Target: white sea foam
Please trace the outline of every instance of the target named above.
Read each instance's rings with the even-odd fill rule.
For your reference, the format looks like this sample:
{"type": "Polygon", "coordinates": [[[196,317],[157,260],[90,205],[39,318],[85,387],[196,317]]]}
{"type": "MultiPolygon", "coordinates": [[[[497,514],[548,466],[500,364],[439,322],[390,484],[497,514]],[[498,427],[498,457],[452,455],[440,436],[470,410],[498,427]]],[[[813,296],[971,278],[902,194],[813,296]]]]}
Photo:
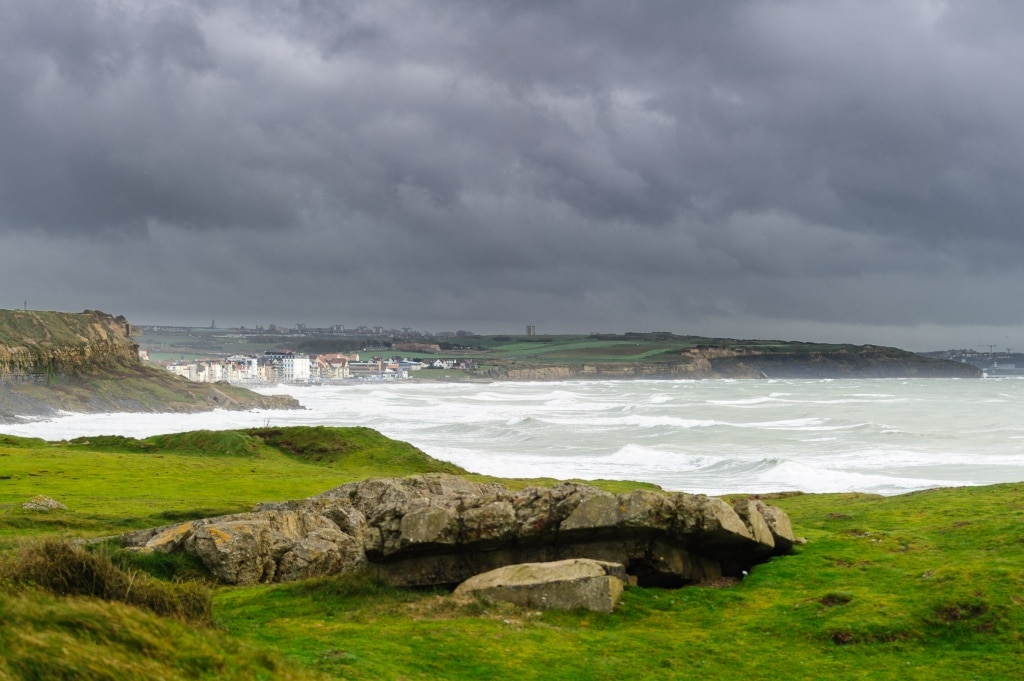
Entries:
{"type": "Polygon", "coordinates": [[[1024,381],[862,380],[830,381],[772,381],[581,381],[557,383],[428,384],[413,382],[313,387],[277,387],[260,392],[294,394],[307,409],[296,411],[211,412],[203,414],[137,414],[69,415],[0,426],[0,432],[57,440],[105,433],[141,437],[168,432],[297,424],[362,425],[410,442],[434,456],[483,473],[512,477],[644,479],[670,489],[714,494],[801,489],[814,492],[859,491],[892,494],[930,487],[1024,480],[1024,421],[1024,381]]]}
{"type": "Polygon", "coordinates": [[[783,401],[776,397],[770,396],[764,396],[766,397],[747,398],[728,400],[717,399],[708,401],[710,404],[722,406],[734,406],[739,407],[756,406],[775,403],[783,401]]]}

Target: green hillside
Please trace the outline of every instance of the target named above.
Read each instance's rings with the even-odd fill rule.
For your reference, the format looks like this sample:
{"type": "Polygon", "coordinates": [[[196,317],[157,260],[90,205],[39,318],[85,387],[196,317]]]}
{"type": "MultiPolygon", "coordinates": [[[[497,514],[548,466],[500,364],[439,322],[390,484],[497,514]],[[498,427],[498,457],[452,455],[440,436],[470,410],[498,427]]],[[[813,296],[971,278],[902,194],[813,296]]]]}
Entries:
{"type": "MultiPolygon", "coordinates": [[[[63,540],[104,535],[186,519],[249,509],[256,502],[305,497],[365,476],[457,470],[405,444],[388,440],[368,429],[286,428],[189,433],[141,439],[100,436],[59,443],[0,435],[0,679],[245,678],[284,679],[561,679],[683,678],[740,679],[1013,679],[1024,661],[1024,550],[1020,530],[1024,517],[1024,484],[938,490],[885,498],[867,495],[786,495],[769,501],[785,509],[807,543],[754,569],[741,583],[669,590],[630,587],[614,614],[537,612],[479,601],[458,602],[443,592],[406,591],[352,576],[252,587],[211,587],[184,579],[202,578],[195,566],[133,560],[108,546],[54,550],[63,540]],[[42,576],[56,564],[90,565],[91,583],[120,584],[94,596],[67,595],[42,576]],[[152,603],[163,598],[160,584],[208,599],[209,611],[197,606],[178,615],[157,615],[152,603]],[[65,504],[68,510],[30,511],[20,505],[40,493],[65,504]],[[117,590],[158,594],[133,601],[117,590]]],[[[621,492],[629,483],[600,483],[621,492]]]]}

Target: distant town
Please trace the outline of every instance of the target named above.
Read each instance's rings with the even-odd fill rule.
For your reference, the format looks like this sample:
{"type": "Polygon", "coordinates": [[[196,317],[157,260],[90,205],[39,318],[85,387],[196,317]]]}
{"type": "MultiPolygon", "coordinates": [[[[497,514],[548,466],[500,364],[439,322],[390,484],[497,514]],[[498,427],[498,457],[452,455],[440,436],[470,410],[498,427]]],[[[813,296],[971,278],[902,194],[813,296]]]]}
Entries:
{"type": "Polygon", "coordinates": [[[1001,376],[1024,376],[1024,353],[1013,352],[1010,347],[999,351],[995,345],[983,345],[984,350],[966,349],[956,349],[934,352],[918,353],[924,356],[950,360],[973,365],[981,369],[986,376],[994,377],[1001,376]]]}
{"type": "MultiPolygon", "coordinates": [[[[214,320],[209,327],[141,326],[142,336],[218,340],[220,345],[232,342],[263,344],[293,341],[338,346],[360,346],[356,351],[316,353],[270,349],[259,352],[238,352],[226,355],[211,351],[211,356],[169,359],[160,355],[174,354],[178,341],[172,339],[167,348],[157,341],[140,350],[141,359],[165,366],[170,372],[197,383],[227,382],[238,385],[309,384],[326,384],[353,381],[391,381],[408,379],[411,373],[424,369],[475,369],[475,361],[470,358],[450,357],[420,358],[424,354],[436,355],[454,346],[451,340],[475,335],[468,331],[429,333],[410,328],[390,329],[379,326],[347,328],[341,324],[320,328],[301,324],[288,328],[275,325],[218,329],[214,320]]],[[[187,349],[192,352],[203,343],[189,342],[187,349]]],[[[526,332],[533,333],[533,327],[528,327],[526,332]]]]}
{"type": "Polygon", "coordinates": [[[295,384],[318,384],[354,380],[396,380],[409,378],[410,372],[426,368],[443,369],[457,368],[471,370],[472,360],[436,359],[428,363],[400,356],[382,357],[376,356],[361,361],[359,353],[348,354],[336,353],[312,356],[300,353],[266,351],[262,356],[236,355],[225,358],[184,361],[160,361],[171,372],[195,382],[204,383],[226,382],[241,385],[290,383],[295,384]]]}
{"type": "MultiPolygon", "coordinates": [[[[400,381],[427,370],[458,370],[464,378],[493,372],[495,363],[514,368],[516,362],[557,363],[588,361],[646,362],[656,352],[671,352],[671,348],[687,349],[689,344],[724,340],[676,336],[668,332],[539,337],[535,326],[526,324],[518,335],[479,336],[468,330],[427,332],[407,327],[359,326],[350,328],[338,323],[324,328],[305,325],[219,328],[214,321],[207,327],[190,327],[154,325],[135,327],[141,357],[193,382],[206,383],[226,382],[244,386],[284,384],[314,385],[358,381],[400,381]],[[642,343],[622,343],[633,339],[642,343]]],[[[988,376],[1024,376],[1024,354],[990,345],[979,349],[955,349],[915,354],[975,366],[988,376]]],[[[738,341],[756,347],[763,342],[738,341]]],[[[806,350],[807,344],[797,343],[792,347],[806,350]]]]}

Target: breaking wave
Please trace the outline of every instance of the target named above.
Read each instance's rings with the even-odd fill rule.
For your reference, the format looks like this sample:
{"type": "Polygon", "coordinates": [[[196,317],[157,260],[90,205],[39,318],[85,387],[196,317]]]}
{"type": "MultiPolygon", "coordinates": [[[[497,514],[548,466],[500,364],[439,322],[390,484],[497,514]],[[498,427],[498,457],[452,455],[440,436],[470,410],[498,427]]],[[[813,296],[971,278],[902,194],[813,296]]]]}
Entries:
{"type": "Polygon", "coordinates": [[[522,478],[632,479],[656,483],[667,489],[713,494],[799,490],[814,492],[856,491],[895,494],[932,487],[1024,480],[1024,424],[1018,417],[1024,409],[1024,381],[878,380],[821,381],[571,381],[556,383],[439,384],[410,381],[391,384],[267,388],[259,392],[293,394],[307,409],[298,411],[211,412],[203,414],[70,414],[0,426],[0,432],[56,440],[103,434],[143,437],[158,433],[280,425],[363,425],[416,445],[431,455],[485,474],[522,478]]]}

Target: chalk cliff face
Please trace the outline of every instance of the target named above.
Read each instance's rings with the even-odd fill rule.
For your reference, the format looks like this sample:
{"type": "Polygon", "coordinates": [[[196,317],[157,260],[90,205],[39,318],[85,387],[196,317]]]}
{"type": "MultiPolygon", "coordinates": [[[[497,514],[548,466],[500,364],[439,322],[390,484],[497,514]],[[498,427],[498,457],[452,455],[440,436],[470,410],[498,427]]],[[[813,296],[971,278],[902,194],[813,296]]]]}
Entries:
{"type": "Polygon", "coordinates": [[[89,310],[79,313],[19,310],[0,310],[0,421],[16,421],[18,417],[47,415],[59,410],[78,412],[188,412],[214,409],[297,408],[299,404],[291,397],[265,396],[232,386],[193,384],[162,369],[139,361],[138,345],[131,338],[131,326],[125,318],[89,310]]]}

